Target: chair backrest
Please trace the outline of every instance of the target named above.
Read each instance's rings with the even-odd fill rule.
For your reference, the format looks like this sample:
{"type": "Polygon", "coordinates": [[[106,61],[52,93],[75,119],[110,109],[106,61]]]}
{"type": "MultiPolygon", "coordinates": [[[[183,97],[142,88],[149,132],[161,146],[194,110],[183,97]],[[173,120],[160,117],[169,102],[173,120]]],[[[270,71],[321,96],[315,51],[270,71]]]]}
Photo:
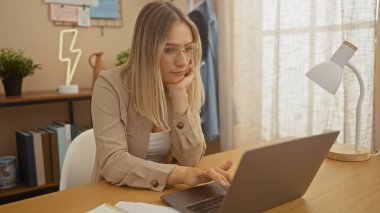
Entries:
{"type": "Polygon", "coordinates": [[[90,183],[91,181],[95,160],[96,147],[94,134],[92,128],[83,132],[74,139],[68,148],[65,156],[61,173],[60,182],[60,190],[76,187],[86,184],[90,183]]]}

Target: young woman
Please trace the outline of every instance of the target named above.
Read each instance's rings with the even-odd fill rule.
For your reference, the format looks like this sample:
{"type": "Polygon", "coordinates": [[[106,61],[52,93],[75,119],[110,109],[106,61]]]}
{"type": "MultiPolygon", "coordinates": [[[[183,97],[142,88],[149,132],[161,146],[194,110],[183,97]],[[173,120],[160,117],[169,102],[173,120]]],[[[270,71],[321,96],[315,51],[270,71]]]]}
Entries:
{"type": "Polygon", "coordinates": [[[183,183],[191,186],[210,181],[214,181],[228,189],[232,177],[227,171],[231,166],[232,162],[228,161],[219,167],[211,168],[194,168],[204,154],[206,147],[199,117],[200,109],[204,99],[204,94],[200,74],[200,64],[201,52],[199,35],[195,26],[184,13],[168,2],[158,1],[147,4],[138,15],[134,32],[130,58],[126,64],[109,71],[102,72],[95,84],[92,99],[92,117],[97,149],[97,155],[94,173],[94,181],[104,179],[112,184],[143,188],[148,188],[159,191],[163,190],[166,186],[183,183]],[[178,164],[168,164],[164,161],[169,154],[176,160],[178,164]]]}

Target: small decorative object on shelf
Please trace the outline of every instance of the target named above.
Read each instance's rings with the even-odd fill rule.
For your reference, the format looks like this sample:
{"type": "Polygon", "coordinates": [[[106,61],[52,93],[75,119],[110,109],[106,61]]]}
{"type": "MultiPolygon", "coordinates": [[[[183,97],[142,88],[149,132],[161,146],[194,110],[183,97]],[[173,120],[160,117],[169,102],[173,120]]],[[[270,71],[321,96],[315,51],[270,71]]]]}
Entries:
{"type": "Polygon", "coordinates": [[[117,60],[116,65],[117,66],[121,65],[127,62],[130,55],[131,49],[129,48],[126,50],[124,50],[120,52],[117,56],[117,60]]]}
{"type": "Polygon", "coordinates": [[[16,51],[10,48],[4,48],[0,50],[0,77],[2,80],[6,96],[21,96],[23,78],[29,76],[33,75],[36,69],[41,69],[41,64],[34,64],[32,59],[24,56],[24,51],[20,50],[16,51]]]}
{"type": "Polygon", "coordinates": [[[93,69],[93,77],[92,86],[94,86],[94,84],[100,73],[100,72],[104,70],[104,64],[102,58],[103,52],[97,52],[99,53],[94,53],[89,56],[89,63],[90,65],[93,69]],[[95,63],[92,62],[94,57],[96,57],[95,62],[95,63]]]}
{"type": "Polygon", "coordinates": [[[11,188],[17,185],[16,165],[16,157],[14,156],[3,156],[1,157],[0,158],[0,189],[4,189],[11,188]]]}
{"type": "Polygon", "coordinates": [[[82,53],[81,49],[74,49],[74,45],[76,41],[78,30],[76,29],[69,29],[67,30],[62,30],[60,34],[59,49],[59,60],[63,62],[67,62],[67,66],[66,77],[65,85],[62,85],[58,86],[58,92],[61,93],[78,93],[79,91],[79,86],[77,85],[70,85],[71,81],[76,70],[76,68],[82,53]],[[76,57],[73,66],[71,66],[71,59],[67,57],[63,57],[63,38],[66,33],[72,33],[73,35],[72,37],[69,51],[76,54],[76,57]]]}

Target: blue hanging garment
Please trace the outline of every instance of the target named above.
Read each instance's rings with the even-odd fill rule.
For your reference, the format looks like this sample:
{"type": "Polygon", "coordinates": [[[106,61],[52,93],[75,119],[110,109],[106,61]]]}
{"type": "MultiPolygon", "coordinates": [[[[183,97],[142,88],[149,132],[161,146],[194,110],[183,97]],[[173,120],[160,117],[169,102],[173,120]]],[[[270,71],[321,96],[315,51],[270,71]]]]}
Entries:
{"type": "Polygon", "coordinates": [[[202,126],[206,141],[211,141],[218,137],[220,133],[219,131],[218,102],[218,85],[217,78],[218,80],[217,67],[217,22],[211,0],[205,0],[198,5],[189,15],[189,16],[197,26],[202,40],[202,52],[204,52],[202,56],[201,75],[205,90],[205,97],[206,95],[205,103],[201,110],[202,126]],[[206,37],[208,42],[204,41],[206,37]],[[203,44],[207,44],[205,48],[203,44]],[[207,27],[204,26],[206,23],[207,27]]]}

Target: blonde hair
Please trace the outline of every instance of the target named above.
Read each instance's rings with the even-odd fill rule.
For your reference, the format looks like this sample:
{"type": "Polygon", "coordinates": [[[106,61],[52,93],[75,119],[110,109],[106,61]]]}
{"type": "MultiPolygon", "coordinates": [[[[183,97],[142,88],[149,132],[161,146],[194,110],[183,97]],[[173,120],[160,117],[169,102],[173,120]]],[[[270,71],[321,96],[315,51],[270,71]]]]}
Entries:
{"type": "Polygon", "coordinates": [[[164,85],[162,81],[160,69],[160,58],[164,50],[166,38],[174,24],[179,21],[187,24],[192,32],[193,41],[198,47],[192,62],[192,68],[195,76],[193,81],[187,90],[189,97],[189,110],[195,113],[199,113],[204,100],[204,90],[200,75],[201,48],[199,48],[201,44],[200,37],[197,28],[189,18],[179,9],[169,2],[161,1],[157,1],[145,5],[139,14],[137,19],[132,42],[131,53],[126,66],[122,73],[123,77],[129,71],[131,76],[130,86],[131,104],[135,107],[136,111],[146,117],[156,125],[164,129],[169,128],[168,123],[168,119],[167,104],[164,85]]]}

